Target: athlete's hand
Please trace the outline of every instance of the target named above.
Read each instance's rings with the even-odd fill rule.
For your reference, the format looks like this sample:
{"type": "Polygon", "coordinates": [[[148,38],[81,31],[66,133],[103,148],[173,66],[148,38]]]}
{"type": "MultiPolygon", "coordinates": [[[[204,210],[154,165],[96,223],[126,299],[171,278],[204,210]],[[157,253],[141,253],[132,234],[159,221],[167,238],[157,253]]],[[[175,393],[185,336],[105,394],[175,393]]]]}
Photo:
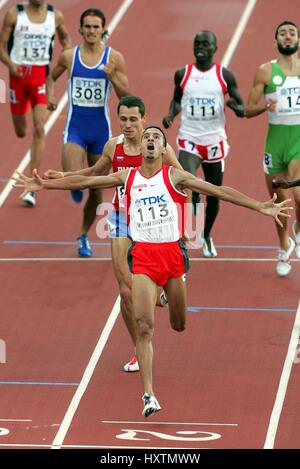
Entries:
{"type": "Polygon", "coordinates": [[[22,77],[23,75],[23,68],[22,66],[17,64],[11,63],[9,66],[9,71],[11,76],[18,78],[22,77]]]}
{"type": "Polygon", "coordinates": [[[43,177],[45,179],[59,179],[64,177],[64,173],[62,171],[58,171],[50,169],[48,169],[48,170],[44,172],[43,177]]]}
{"type": "Polygon", "coordinates": [[[113,75],[116,73],[117,69],[115,60],[112,58],[103,68],[104,71],[110,80],[111,80],[113,75]]]}
{"type": "Polygon", "coordinates": [[[238,117],[244,117],[245,115],[245,109],[243,104],[238,104],[235,99],[236,98],[229,98],[226,103],[227,107],[228,107],[233,110],[238,117]]]}
{"type": "Polygon", "coordinates": [[[271,99],[271,98],[267,100],[266,106],[266,110],[272,112],[276,112],[276,108],[277,100],[275,99],[271,99]]]}
{"type": "Polygon", "coordinates": [[[57,109],[57,104],[55,99],[48,99],[47,97],[47,109],[51,111],[53,111],[57,109]]]}
{"type": "Polygon", "coordinates": [[[36,169],[34,169],[32,173],[33,178],[30,178],[19,172],[15,172],[12,178],[15,182],[14,187],[19,187],[24,188],[24,190],[20,197],[21,199],[26,193],[27,192],[36,192],[42,189],[43,189],[43,181],[39,175],[38,174],[36,169]]]}
{"type": "Polygon", "coordinates": [[[277,194],[275,192],[272,198],[272,199],[261,204],[261,208],[260,211],[264,214],[273,217],[279,226],[283,227],[283,225],[279,217],[292,217],[289,213],[290,210],[293,210],[293,207],[288,205],[291,201],[291,199],[287,199],[280,203],[275,203],[277,198],[277,194]]]}
{"type": "Polygon", "coordinates": [[[172,117],[168,115],[169,116],[167,116],[162,119],[162,123],[165,129],[167,129],[171,127],[173,122],[173,118],[172,117]]]}

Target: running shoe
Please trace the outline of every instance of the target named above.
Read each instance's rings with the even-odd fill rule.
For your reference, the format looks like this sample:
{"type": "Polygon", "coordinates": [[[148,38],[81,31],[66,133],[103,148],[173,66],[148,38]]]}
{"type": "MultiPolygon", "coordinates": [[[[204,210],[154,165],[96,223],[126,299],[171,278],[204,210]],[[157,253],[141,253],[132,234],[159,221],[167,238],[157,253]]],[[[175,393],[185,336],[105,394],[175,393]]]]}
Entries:
{"type": "Polygon", "coordinates": [[[161,408],[156,398],[153,396],[147,393],[145,393],[142,397],[143,402],[144,404],[144,408],[142,412],[142,415],[146,417],[148,417],[152,415],[152,414],[160,411],[162,409],[161,408]]]}
{"type": "Polygon", "coordinates": [[[163,290],[160,294],[160,302],[162,307],[166,306],[167,304],[168,306],[168,301],[165,291],[163,290]]]}
{"type": "Polygon", "coordinates": [[[127,363],[123,366],[123,370],[126,372],[135,372],[139,371],[139,366],[136,355],[135,354],[131,361],[127,363]]]}
{"type": "Polygon", "coordinates": [[[203,253],[204,257],[217,257],[217,252],[213,242],[213,240],[210,236],[210,238],[204,239],[203,242],[203,247],[202,245],[203,253]]]}
{"type": "Polygon", "coordinates": [[[292,253],[295,248],[295,243],[293,239],[289,237],[290,245],[289,249],[287,251],[280,249],[278,251],[278,261],[276,267],[276,271],[277,273],[280,277],[284,277],[288,275],[290,271],[292,266],[291,265],[290,257],[292,253]]]}
{"type": "Polygon", "coordinates": [[[29,207],[34,207],[36,204],[36,192],[28,192],[22,197],[22,201],[29,207]]]}
{"type": "Polygon", "coordinates": [[[295,220],[292,226],[294,236],[295,244],[296,244],[295,251],[297,258],[300,259],[300,232],[296,233],[295,228],[297,222],[295,220]]]}
{"type": "Polygon", "coordinates": [[[90,257],[93,255],[93,251],[91,248],[89,240],[87,234],[83,234],[77,238],[78,244],[78,255],[82,257],[90,257]]]}
{"type": "Polygon", "coordinates": [[[74,202],[78,204],[82,201],[84,193],[83,190],[71,190],[71,195],[74,202]]]}

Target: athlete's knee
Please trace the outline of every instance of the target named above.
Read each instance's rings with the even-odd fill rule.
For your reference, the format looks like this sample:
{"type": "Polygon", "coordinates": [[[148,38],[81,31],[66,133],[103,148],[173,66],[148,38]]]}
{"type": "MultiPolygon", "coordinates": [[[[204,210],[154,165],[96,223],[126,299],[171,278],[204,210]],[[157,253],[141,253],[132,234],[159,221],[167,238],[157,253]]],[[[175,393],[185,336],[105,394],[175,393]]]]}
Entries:
{"type": "Polygon", "coordinates": [[[137,320],[137,335],[141,338],[148,340],[152,339],[154,328],[154,324],[152,320],[148,318],[144,317],[143,317],[137,320]]]}
{"type": "Polygon", "coordinates": [[[39,139],[43,139],[45,135],[45,131],[44,126],[42,123],[36,123],[34,126],[34,137],[39,139]]]}

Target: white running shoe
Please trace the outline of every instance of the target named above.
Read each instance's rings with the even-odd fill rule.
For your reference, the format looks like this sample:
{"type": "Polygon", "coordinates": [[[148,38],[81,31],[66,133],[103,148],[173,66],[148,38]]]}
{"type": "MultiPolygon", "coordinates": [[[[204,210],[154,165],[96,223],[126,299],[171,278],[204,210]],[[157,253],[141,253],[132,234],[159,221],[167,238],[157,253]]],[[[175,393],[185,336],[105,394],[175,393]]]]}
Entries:
{"type": "Polygon", "coordinates": [[[142,397],[143,402],[144,404],[144,408],[142,412],[142,414],[143,416],[148,417],[155,413],[160,411],[161,409],[161,407],[155,397],[147,393],[145,393],[142,397]]]}
{"type": "Polygon", "coordinates": [[[29,207],[34,207],[36,204],[36,192],[28,192],[22,197],[22,201],[29,207]]]}
{"type": "Polygon", "coordinates": [[[296,219],[293,223],[292,228],[294,236],[295,244],[296,242],[295,252],[298,259],[300,259],[300,232],[296,233],[295,229],[296,221],[296,219]]]}
{"type": "Polygon", "coordinates": [[[281,277],[284,277],[288,275],[290,271],[292,266],[291,265],[290,257],[292,253],[295,248],[295,243],[293,239],[289,237],[290,245],[289,250],[285,251],[281,249],[278,250],[278,261],[276,266],[276,270],[277,274],[281,277]]]}
{"type": "Polygon", "coordinates": [[[139,366],[136,355],[135,354],[131,361],[127,363],[123,366],[123,370],[126,372],[135,372],[139,371],[139,366]]]}
{"type": "Polygon", "coordinates": [[[163,290],[160,295],[160,302],[162,307],[166,306],[167,304],[168,306],[168,300],[164,290],[163,290]]]}
{"type": "Polygon", "coordinates": [[[212,237],[207,239],[203,239],[203,247],[202,245],[203,253],[204,257],[217,257],[217,255],[218,255],[214,245],[212,237]]]}

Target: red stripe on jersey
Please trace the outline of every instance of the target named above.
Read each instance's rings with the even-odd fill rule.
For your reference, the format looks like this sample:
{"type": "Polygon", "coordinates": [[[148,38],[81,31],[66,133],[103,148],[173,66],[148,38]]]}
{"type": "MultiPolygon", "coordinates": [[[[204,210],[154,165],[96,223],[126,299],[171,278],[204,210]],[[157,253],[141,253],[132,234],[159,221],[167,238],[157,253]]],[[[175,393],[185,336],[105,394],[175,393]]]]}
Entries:
{"type": "MultiPolygon", "coordinates": [[[[116,172],[120,170],[124,170],[130,168],[139,167],[142,162],[142,158],[141,154],[133,155],[126,155],[124,148],[124,141],[116,144],[114,153],[112,163],[113,172],[116,172]]],[[[119,194],[117,188],[112,202],[115,210],[118,211],[120,207],[119,206],[119,194]]]]}
{"type": "Polygon", "coordinates": [[[130,223],[130,216],[129,214],[131,202],[131,195],[130,195],[133,182],[138,168],[130,168],[129,171],[125,184],[124,193],[124,203],[127,217],[127,221],[129,225],[130,223]]]}
{"type": "Polygon", "coordinates": [[[171,176],[172,166],[162,165],[163,180],[173,200],[176,204],[178,213],[178,222],[179,226],[178,227],[180,236],[183,236],[185,229],[186,214],[185,211],[185,203],[187,200],[187,195],[180,192],[175,188],[171,181],[171,176]]]}
{"type": "Polygon", "coordinates": [[[186,65],[186,68],[184,76],[180,84],[180,86],[182,90],[183,91],[190,76],[192,71],[193,65],[194,64],[190,64],[186,65]]]}
{"type": "Polygon", "coordinates": [[[217,77],[222,89],[223,94],[225,95],[227,91],[227,85],[223,77],[222,72],[223,67],[219,64],[215,64],[216,66],[216,71],[217,77]]]}

